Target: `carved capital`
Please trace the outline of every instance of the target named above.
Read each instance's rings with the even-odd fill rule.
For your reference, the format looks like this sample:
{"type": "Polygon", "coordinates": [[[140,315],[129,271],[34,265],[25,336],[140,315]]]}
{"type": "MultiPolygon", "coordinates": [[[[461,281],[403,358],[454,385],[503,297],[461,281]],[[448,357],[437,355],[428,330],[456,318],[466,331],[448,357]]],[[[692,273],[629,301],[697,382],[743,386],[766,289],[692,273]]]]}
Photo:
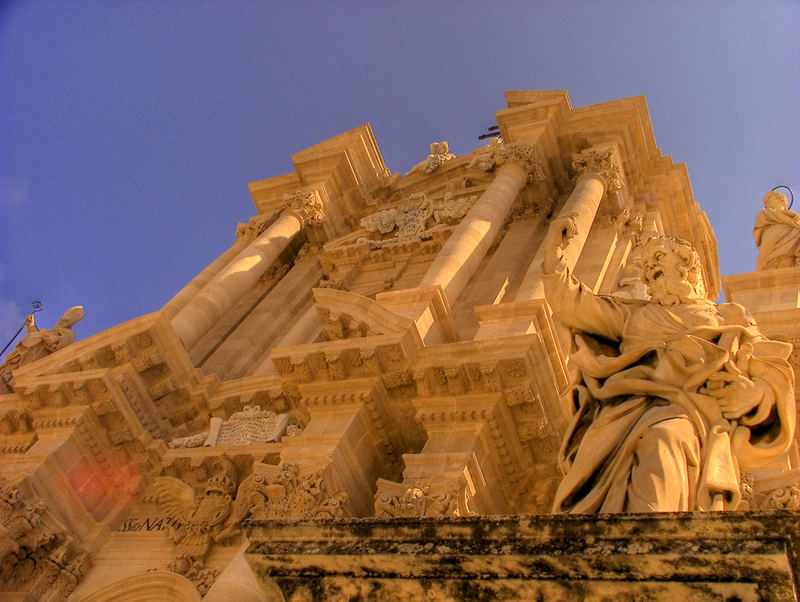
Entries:
{"type": "Polygon", "coordinates": [[[280,213],[276,212],[268,215],[258,215],[250,218],[247,223],[240,223],[237,225],[236,238],[243,238],[249,241],[257,237],[265,231],[275,221],[280,213]]]}
{"type": "Polygon", "coordinates": [[[523,169],[526,174],[527,183],[540,182],[546,180],[542,163],[534,146],[526,144],[511,144],[503,147],[495,151],[494,156],[494,161],[497,168],[507,165],[514,165],[523,169]]]}
{"type": "Polygon", "coordinates": [[[284,195],[283,200],[283,208],[299,219],[304,226],[319,226],[325,221],[324,206],[317,191],[300,191],[293,194],[284,195]]]}
{"type": "Polygon", "coordinates": [[[587,174],[600,175],[605,181],[607,191],[616,191],[622,189],[624,175],[619,154],[615,147],[591,147],[573,155],[572,160],[572,167],[577,176],[587,174]]]}
{"type": "Polygon", "coordinates": [[[378,488],[374,499],[375,517],[424,517],[467,516],[476,515],[468,507],[468,496],[466,482],[463,478],[452,480],[438,480],[434,482],[422,481],[411,483],[398,483],[378,478],[378,488]]]}

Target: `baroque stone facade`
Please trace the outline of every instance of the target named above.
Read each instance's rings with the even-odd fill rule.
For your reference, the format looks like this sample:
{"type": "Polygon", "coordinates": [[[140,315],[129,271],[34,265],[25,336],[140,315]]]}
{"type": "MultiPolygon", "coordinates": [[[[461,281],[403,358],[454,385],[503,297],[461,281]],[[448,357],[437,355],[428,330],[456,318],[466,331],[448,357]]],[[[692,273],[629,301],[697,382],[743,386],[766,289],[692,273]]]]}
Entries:
{"type": "MultiPolygon", "coordinates": [[[[743,470],[731,472],[737,490],[717,504],[729,513],[606,517],[553,515],[581,497],[565,493],[563,440],[575,440],[576,384],[589,382],[567,325],[578,329],[551,291],[554,271],[565,274],[613,307],[644,307],[660,272],[646,263],[648,241],[679,236],[694,248],[692,292],[710,317],[726,312],[711,303],[723,282],[728,300],[748,306],[768,339],[773,368],[784,350],[798,372],[798,266],[719,278],[715,235],[691,193],[686,168],[660,156],[642,97],[573,109],[565,92],[506,92],[508,107],[495,113],[502,138],[457,157],[445,142],[434,142],[427,158],[402,177],[387,170],[368,124],[292,155],[294,172],[249,184],[257,215],[239,225],[232,245],[158,311],[8,368],[0,398],[0,511],[3,597],[88,600],[236,600],[380,599],[388,590],[415,599],[521,599],[607,596],[784,598],[797,588],[796,512],[800,503],[800,467],[793,419],[782,409],[772,456],[748,463],[733,451],[743,470]],[[712,574],[696,565],[724,567],[712,574]]],[[[720,389],[700,383],[726,414],[717,421],[691,424],[766,432],[772,406],[735,415],[720,389]]],[[[747,321],[742,336],[724,343],[751,350],[738,372],[762,360],[752,345],[764,342],[747,321]]],[[[655,509],[694,510],[718,506],[690,505],[655,509]]]]}

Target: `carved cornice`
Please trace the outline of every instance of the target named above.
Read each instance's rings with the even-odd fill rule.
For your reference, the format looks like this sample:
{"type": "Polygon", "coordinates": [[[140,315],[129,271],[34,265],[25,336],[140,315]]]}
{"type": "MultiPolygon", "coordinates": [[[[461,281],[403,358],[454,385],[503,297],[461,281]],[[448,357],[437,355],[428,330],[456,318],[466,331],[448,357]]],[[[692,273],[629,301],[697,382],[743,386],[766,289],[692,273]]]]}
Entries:
{"type": "Polygon", "coordinates": [[[319,226],[325,221],[324,206],[318,192],[314,190],[310,191],[299,191],[295,193],[284,195],[282,205],[285,210],[299,219],[303,226],[319,226]]]}
{"type": "Polygon", "coordinates": [[[613,192],[622,189],[624,182],[624,174],[620,157],[616,147],[591,147],[572,155],[572,167],[577,176],[587,174],[598,175],[602,177],[606,184],[606,190],[613,192]]]}
{"type": "Polygon", "coordinates": [[[533,145],[523,144],[513,144],[502,147],[494,152],[494,161],[497,168],[507,165],[514,165],[524,170],[526,174],[526,179],[529,184],[535,182],[540,182],[546,179],[542,161],[539,159],[537,151],[533,145]]]}

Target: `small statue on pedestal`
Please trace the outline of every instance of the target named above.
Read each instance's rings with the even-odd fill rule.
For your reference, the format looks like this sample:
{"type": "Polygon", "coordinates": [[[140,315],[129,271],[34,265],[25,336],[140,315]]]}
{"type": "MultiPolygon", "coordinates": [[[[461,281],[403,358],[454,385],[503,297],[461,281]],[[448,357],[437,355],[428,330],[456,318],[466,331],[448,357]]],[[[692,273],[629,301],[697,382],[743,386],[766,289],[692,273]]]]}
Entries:
{"type": "Polygon", "coordinates": [[[765,207],[757,215],[753,231],[756,244],[760,251],[756,266],[756,270],[791,267],[800,265],[800,215],[788,208],[787,197],[773,189],[765,195],[763,202],[765,207]]]}
{"type": "Polygon", "coordinates": [[[0,367],[0,393],[13,390],[13,379],[12,372],[18,368],[44,357],[74,342],[75,338],[72,326],[83,318],[83,306],[76,306],[67,310],[52,329],[39,329],[35,322],[35,317],[33,313],[28,315],[25,323],[27,334],[6,357],[0,367]]]}

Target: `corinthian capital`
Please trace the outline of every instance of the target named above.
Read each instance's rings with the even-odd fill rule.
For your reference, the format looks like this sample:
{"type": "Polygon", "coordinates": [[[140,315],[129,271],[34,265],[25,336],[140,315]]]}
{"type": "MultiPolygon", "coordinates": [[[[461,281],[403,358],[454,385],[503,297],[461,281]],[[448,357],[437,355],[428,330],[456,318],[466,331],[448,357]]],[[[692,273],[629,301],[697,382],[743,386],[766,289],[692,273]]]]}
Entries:
{"type": "Polygon", "coordinates": [[[545,176],[541,161],[534,146],[526,144],[511,144],[503,147],[495,151],[494,156],[494,162],[497,168],[507,165],[514,165],[523,169],[526,173],[528,183],[545,180],[545,176]]]}
{"type": "Polygon", "coordinates": [[[607,191],[617,191],[623,187],[623,172],[620,157],[616,147],[591,147],[573,155],[572,166],[578,176],[585,174],[593,174],[601,176],[605,181],[607,191]]]}
{"type": "Polygon", "coordinates": [[[325,220],[323,204],[317,191],[300,191],[293,194],[284,195],[283,200],[283,208],[298,218],[304,226],[317,226],[323,223],[325,220]]]}

